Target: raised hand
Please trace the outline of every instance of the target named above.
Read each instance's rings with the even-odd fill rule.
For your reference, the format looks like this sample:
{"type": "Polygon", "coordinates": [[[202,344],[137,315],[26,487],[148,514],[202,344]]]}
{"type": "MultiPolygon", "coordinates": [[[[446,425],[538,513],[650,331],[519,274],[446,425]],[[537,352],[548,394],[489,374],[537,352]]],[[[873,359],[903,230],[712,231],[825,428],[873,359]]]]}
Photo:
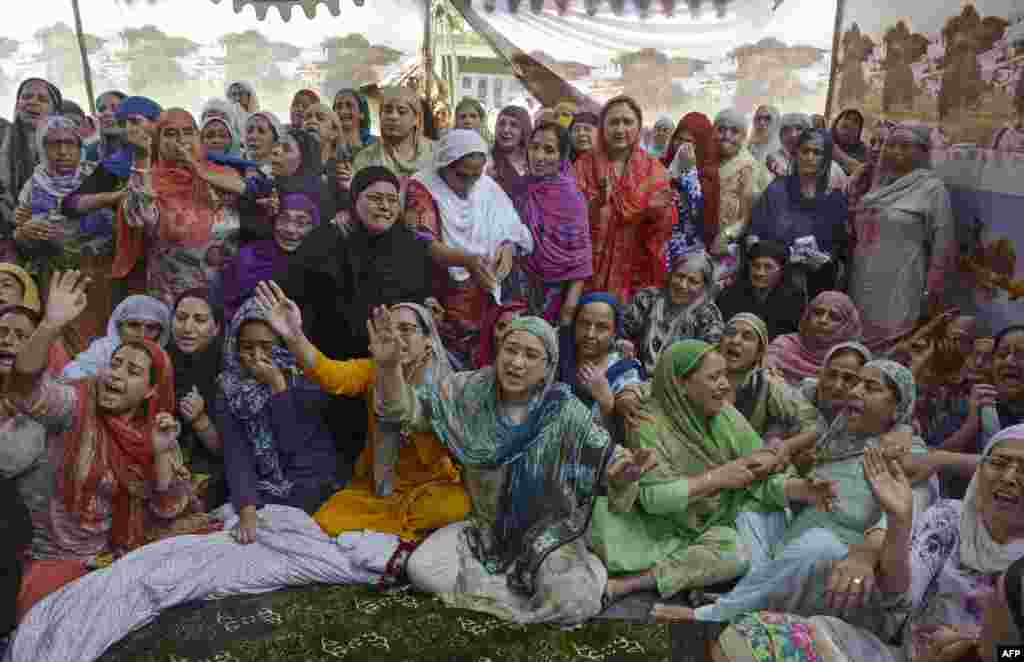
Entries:
{"type": "Polygon", "coordinates": [[[577,372],[577,378],[580,385],[589,392],[594,399],[599,401],[606,400],[614,400],[614,395],[608,382],[604,371],[592,364],[587,363],[580,366],[577,372]]]}
{"type": "Polygon", "coordinates": [[[205,401],[195,385],[192,390],[179,401],[179,409],[184,420],[190,424],[194,422],[202,416],[205,412],[205,401]]]}
{"type": "Polygon", "coordinates": [[[62,272],[56,272],[51,279],[50,288],[45,311],[44,321],[58,328],[63,328],[78,317],[85,309],[88,302],[85,290],[92,280],[77,270],[70,270],[62,272]]]}
{"type": "Polygon", "coordinates": [[[267,321],[273,330],[286,342],[292,341],[301,337],[303,333],[303,323],[301,313],[297,305],[287,297],[281,288],[273,281],[263,281],[258,284],[255,292],[255,296],[259,304],[268,315],[267,321]]]}
{"type": "Polygon", "coordinates": [[[637,481],[643,475],[657,466],[658,461],[654,451],[650,449],[641,449],[632,451],[627,451],[625,455],[616,462],[609,466],[606,472],[609,481],[617,484],[624,485],[637,481]]]}
{"type": "Polygon", "coordinates": [[[865,475],[880,505],[892,520],[903,521],[909,521],[913,514],[913,494],[911,486],[899,461],[886,458],[882,450],[877,448],[866,449],[863,461],[865,475]]]}
{"type": "Polygon", "coordinates": [[[504,244],[498,250],[495,256],[494,263],[494,276],[497,282],[502,282],[510,274],[514,264],[514,246],[511,244],[504,244]]]}
{"type": "Polygon", "coordinates": [[[371,319],[367,321],[367,328],[370,341],[370,353],[379,367],[395,367],[400,361],[401,349],[397,336],[394,331],[394,327],[390,312],[386,306],[379,306],[373,310],[371,319]]]}
{"type": "Polygon", "coordinates": [[[153,426],[153,432],[152,437],[154,454],[159,455],[174,450],[177,445],[177,441],[181,431],[181,425],[172,414],[166,412],[162,412],[156,415],[153,426]]]}
{"type": "Polygon", "coordinates": [[[254,379],[261,383],[271,387],[272,389],[283,390],[287,383],[283,373],[275,364],[271,358],[266,356],[262,356],[253,360],[245,366],[254,379]]]}

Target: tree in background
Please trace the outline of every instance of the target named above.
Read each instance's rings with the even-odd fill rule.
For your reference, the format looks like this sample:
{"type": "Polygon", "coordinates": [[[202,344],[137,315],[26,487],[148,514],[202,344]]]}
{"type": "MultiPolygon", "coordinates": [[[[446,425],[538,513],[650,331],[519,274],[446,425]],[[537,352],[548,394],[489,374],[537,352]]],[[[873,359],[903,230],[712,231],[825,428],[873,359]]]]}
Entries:
{"type": "Polygon", "coordinates": [[[919,89],[915,81],[911,65],[926,55],[929,43],[927,37],[916,33],[912,33],[904,21],[900,20],[884,33],[885,55],[883,66],[885,73],[882,98],[882,111],[888,112],[898,105],[910,108],[919,89]]]}
{"type": "MultiPolygon", "coordinates": [[[[45,75],[46,79],[63,89],[77,88],[84,89],[84,76],[78,42],[74,30],[64,22],[59,22],[36,31],[33,37],[42,49],[40,59],[45,63],[46,71],[45,75]]],[[[105,40],[90,34],[85,34],[86,51],[91,56],[103,47],[105,40]]]]}
{"type": "Polygon", "coordinates": [[[621,83],[622,93],[633,97],[643,110],[667,110],[673,106],[673,69],[670,65],[670,57],[652,47],[621,55],[613,59],[614,64],[621,66],[621,83]]]}
{"type": "Polygon", "coordinates": [[[765,38],[754,44],[744,44],[732,51],[729,55],[737,61],[737,88],[734,104],[741,112],[749,112],[759,105],[766,104],[792,107],[794,99],[817,91],[805,88],[797,74],[797,70],[810,68],[823,59],[827,51],[811,46],[798,45],[790,46],[774,38],[765,38]]]}
{"type": "Polygon", "coordinates": [[[943,57],[942,80],[939,95],[939,119],[970,108],[978,108],[985,93],[991,92],[993,86],[983,79],[978,56],[992,48],[1004,35],[1009,23],[1002,18],[990,16],[983,19],[972,4],[967,4],[961,13],[948,19],[941,33],[947,48],[943,57]]]}
{"type": "Polygon", "coordinates": [[[153,25],[146,25],[140,28],[125,28],[120,34],[126,48],[119,54],[121,59],[129,63],[129,87],[134,93],[143,94],[147,92],[155,93],[183,88],[187,82],[187,76],[177,59],[187,57],[197,52],[199,48],[198,44],[186,38],[169,36],[153,25]]]}
{"type": "Polygon", "coordinates": [[[226,47],[226,77],[228,81],[249,81],[257,85],[257,93],[267,93],[272,94],[287,93],[293,84],[281,71],[280,65],[295,59],[301,54],[301,49],[288,43],[271,41],[259,31],[251,29],[240,33],[230,33],[222,36],[219,41],[226,47]]]}
{"type": "MultiPolygon", "coordinates": [[[[6,59],[12,57],[19,49],[20,43],[16,40],[5,37],[0,37],[0,60],[6,59]]],[[[0,68],[0,96],[4,96],[14,91],[11,86],[12,81],[0,68]]]]}
{"type": "Polygon", "coordinates": [[[868,85],[864,75],[863,66],[875,49],[875,44],[869,36],[862,34],[858,25],[855,21],[842,37],[842,53],[841,60],[838,64],[839,72],[839,90],[837,98],[839,108],[862,104],[868,93],[868,85]]]}
{"type": "Polygon", "coordinates": [[[323,91],[327,94],[332,94],[343,88],[360,86],[379,82],[381,70],[399,61],[403,57],[403,52],[381,45],[372,45],[366,37],[358,33],[351,33],[345,36],[325,39],[321,44],[326,61],[323,91]]]}

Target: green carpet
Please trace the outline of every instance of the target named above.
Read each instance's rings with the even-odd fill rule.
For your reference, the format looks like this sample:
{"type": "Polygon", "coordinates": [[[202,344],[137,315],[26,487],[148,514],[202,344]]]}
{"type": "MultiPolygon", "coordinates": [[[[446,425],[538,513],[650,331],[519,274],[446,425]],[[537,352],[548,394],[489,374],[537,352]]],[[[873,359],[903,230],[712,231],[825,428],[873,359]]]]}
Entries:
{"type": "Polygon", "coordinates": [[[323,662],[336,660],[387,662],[563,662],[582,660],[601,662],[670,662],[670,640],[666,626],[597,619],[570,631],[548,626],[516,626],[479,613],[448,608],[434,597],[406,590],[384,594],[364,586],[316,586],[178,607],[162,614],[156,622],[132,634],[107,652],[100,662],[323,662]]]}

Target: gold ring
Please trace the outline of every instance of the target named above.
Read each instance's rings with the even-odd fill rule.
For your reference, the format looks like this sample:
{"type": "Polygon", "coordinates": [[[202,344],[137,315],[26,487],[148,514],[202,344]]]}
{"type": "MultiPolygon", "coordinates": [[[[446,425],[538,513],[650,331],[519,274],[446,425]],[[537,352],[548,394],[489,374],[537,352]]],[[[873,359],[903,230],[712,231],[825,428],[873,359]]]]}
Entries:
{"type": "Polygon", "coordinates": [[[853,579],[853,583],[858,585],[862,583],[863,579],[859,577],[853,579]]]}

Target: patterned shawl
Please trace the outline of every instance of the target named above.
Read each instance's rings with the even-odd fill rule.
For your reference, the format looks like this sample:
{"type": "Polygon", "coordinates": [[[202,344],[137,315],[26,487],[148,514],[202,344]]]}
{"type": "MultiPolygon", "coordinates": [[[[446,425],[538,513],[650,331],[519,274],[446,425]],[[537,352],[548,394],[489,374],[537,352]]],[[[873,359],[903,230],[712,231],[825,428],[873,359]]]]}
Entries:
{"type": "MultiPolygon", "coordinates": [[[[288,497],[294,484],[285,479],[270,421],[271,414],[269,404],[273,394],[271,387],[253,378],[241,364],[238,343],[239,333],[244,323],[256,320],[266,322],[267,313],[255,298],[249,298],[236,313],[225,335],[224,358],[224,369],[218,378],[218,385],[232,415],[241,421],[246,440],[252,444],[257,466],[260,490],[278,497],[288,497]]],[[[276,367],[284,373],[291,388],[299,378],[297,359],[279,342],[273,348],[272,359],[276,367]]]]}
{"type": "MultiPolygon", "coordinates": [[[[974,474],[966,493],[959,523],[961,560],[965,566],[978,572],[989,574],[1003,572],[1014,561],[1024,556],[1024,541],[1016,540],[1007,544],[1000,544],[992,539],[979,508],[978,493],[980,486],[980,475],[983,469],[979,468],[974,474]]],[[[998,445],[1010,440],[1024,440],[1024,425],[1015,425],[1002,430],[990,441],[983,453],[984,458],[988,458],[998,445]]],[[[1024,512],[1020,512],[1019,517],[1024,520],[1024,512]]]]}
{"type": "MultiPolygon", "coordinates": [[[[848,430],[848,416],[843,412],[833,422],[829,428],[816,444],[817,462],[835,462],[862,455],[867,448],[877,447],[882,435],[856,435],[848,430]]],[[[892,427],[911,427],[917,394],[917,389],[913,375],[907,368],[895,362],[882,359],[876,359],[865,364],[864,368],[876,368],[883,372],[890,385],[895,386],[898,393],[898,400],[892,427]]]]}
{"type": "Polygon", "coordinates": [[[713,304],[714,294],[714,266],[709,255],[704,250],[683,254],[674,264],[668,279],[676,272],[687,267],[700,269],[704,277],[704,291],[690,304],[679,306],[672,303],[668,283],[663,289],[660,296],[656,297],[651,308],[646,335],[643,340],[646,350],[644,354],[650,357],[656,357],[675,339],[691,337],[697,324],[697,311],[708,302],[713,304]]]}
{"type": "MultiPolygon", "coordinates": [[[[37,147],[40,159],[32,178],[34,193],[39,192],[44,193],[49,202],[56,203],[79,189],[84,180],[95,169],[95,164],[82,162],[74,173],[67,175],[59,175],[48,160],[45,145],[48,135],[53,131],[67,131],[78,137],[78,130],[74,122],[68,118],[60,115],[47,117],[46,123],[36,133],[37,147]]],[[[37,211],[34,194],[33,199],[33,213],[44,213],[56,208],[55,204],[37,211]]]]}
{"type": "Polygon", "coordinates": [[[493,573],[508,572],[508,586],[519,594],[534,595],[537,570],[549,553],[583,536],[589,523],[596,491],[613,448],[607,433],[592,422],[590,411],[571,395],[566,385],[554,383],[559,357],[555,331],[539,317],[523,317],[512,322],[506,332],[525,331],[540,339],[547,351],[547,375],[528,405],[527,421],[513,425],[502,413],[495,367],[452,375],[436,383],[427,390],[433,430],[461,464],[489,470],[505,467],[505,481],[499,501],[497,521],[490,532],[474,526],[467,529],[467,537],[474,555],[493,573]]]}
{"type": "Polygon", "coordinates": [[[739,387],[736,389],[735,406],[749,421],[755,419],[754,413],[760,403],[764,401],[768,388],[767,377],[761,369],[768,344],[768,332],[766,323],[759,317],[751,313],[738,313],[728,320],[723,338],[729,334],[729,329],[739,324],[744,324],[750,327],[757,335],[760,343],[758,353],[753,364],[744,375],[739,387]]]}
{"type": "Polygon", "coordinates": [[[861,339],[862,327],[859,309],[848,296],[839,292],[827,291],[820,294],[806,307],[800,323],[800,332],[795,334],[787,334],[776,337],[769,346],[767,356],[769,365],[780,370],[789,384],[798,384],[802,379],[816,376],[823,364],[827,353],[837,343],[861,339]],[[837,307],[843,319],[842,323],[829,337],[818,337],[809,335],[809,326],[813,307],[824,304],[837,307]]]}
{"type": "MultiPolygon", "coordinates": [[[[699,475],[713,468],[750,454],[762,447],[762,440],[738,410],[728,404],[711,419],[698,411],[691,403],[680,380],[698,368],[702,359],[714,350],[713,346],[698,340],[683,340],[675,343],[661,354],[653,379],[651,400],[647,403],[653,422],[642,425],[635,436],[641,447],[655,450],[660,464],[640,478],[641,487],[674,482],[680,479],[699,475]]],[[[772,497],[772,478],[738,490],[724,490],[712,496],[691,500],[686,512],[688,533],[695,538],[711,527],[718,525],[734,526],[736,516],[743,510],[774,507],[778,499],[772,497]]]]}
{"type": "Polygon", "coordinates": [[[152,361],[156,391],[145,403],[140,417],[133,420],[104,413],[97,405],[100,379],[94,378],[75,383],[77,404],[72,426],[66,434],[63,458],[57,472],[57,489],[67,511],[86,526],[94,527],[107,517],[106,513],[96,511],[96,495],[105,474],[110,470],[117,479],[112,500],[112,522],[110,533],[112,546],[116,551],[129,550],[144,544],[146,537],[145,526],[150,483],[156,479],[152,429],[157,413],[175,411],[173,372],[169,357],[161,347],[149,341],[142,341],[152,361]]]}
{"type": "Polygon", "coordinates": [[[718,234],[719,226],[719,203],[720,189],[718,143],[713,124],[705,114],[695,112],[686,114],[681,120],[671,140],[663,162],[666,167],[673,166],[676,162],[676,157],[681,141],[678,135],[685,131],[693,135],[697,170],[703,201],[703,211],[702,224],[699,230],[706,245],[710,245],[718,234]]]}
{"type": "Polygon", "coordinates": [[[534,242],[534,251],[525,261],[525,268],[546,283],[557,283],[590,278],[593,274],[593,255],[586,202],[569,170],[569,161],[564,159],[559,174],[552,177],[528,176],[526,186],[522,194],[514,199],[514,204],[523,222],[531,232],[534,242]]]}

